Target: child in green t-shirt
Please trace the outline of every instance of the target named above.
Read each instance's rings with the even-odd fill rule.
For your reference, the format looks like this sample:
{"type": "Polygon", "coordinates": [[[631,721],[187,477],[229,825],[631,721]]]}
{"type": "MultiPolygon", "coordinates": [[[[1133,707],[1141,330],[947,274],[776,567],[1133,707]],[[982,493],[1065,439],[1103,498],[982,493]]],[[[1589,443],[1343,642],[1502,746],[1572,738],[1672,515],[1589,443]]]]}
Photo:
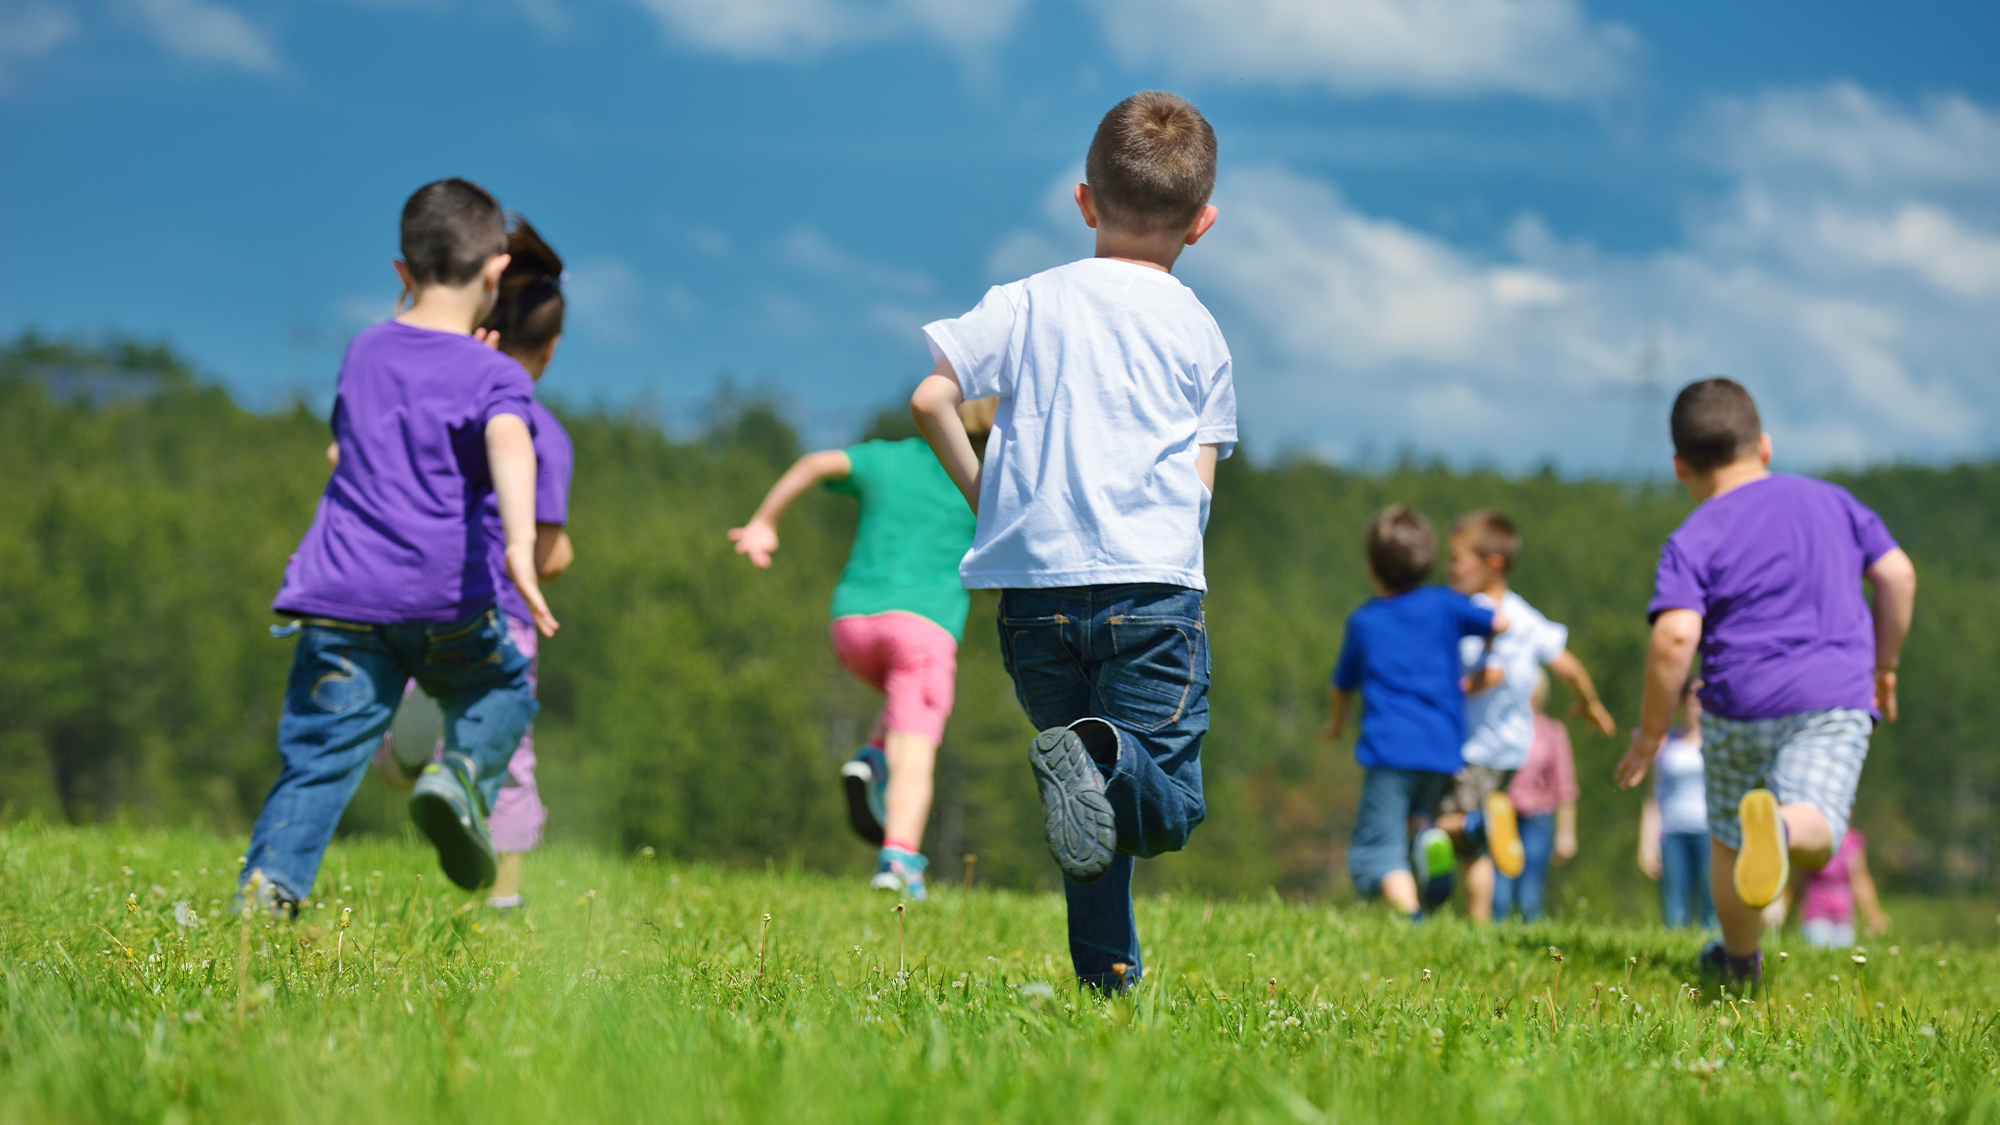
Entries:
{"type": "MultiPolygon", "coordinates": [[[[748,523],[727,533],[737,551],[765,569],[778,545],[777,525],[790,504],[815,482],[860,500],[859,518],[848,561],[833,596],[831,638],[836,658],[858,677],[885,694],[886,701],[869,738],[842,770],[853,827],[865,839],[880,846],[873,886],[924,900],[926,860],[918,850],[931,803],[935,754],[953,703],[956,655],[970,603],[957,569],[972,541],[976,519],[922,438],[870,442],[805,455],[778,479],[748,523]]],[[[968,430],[982,436],[991,427],[995,400],[967,403],[961,412],[968,430]]]]}

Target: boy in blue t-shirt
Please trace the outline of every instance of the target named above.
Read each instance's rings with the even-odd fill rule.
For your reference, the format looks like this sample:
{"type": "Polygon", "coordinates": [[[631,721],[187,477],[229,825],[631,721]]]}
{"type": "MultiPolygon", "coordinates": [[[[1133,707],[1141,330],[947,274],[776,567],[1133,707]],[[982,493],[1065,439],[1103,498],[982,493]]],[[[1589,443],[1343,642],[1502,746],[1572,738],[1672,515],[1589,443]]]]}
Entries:
{"type": "Polygon", "coordinates": [[[1460,640],[1469,636],[1491,636],[1507,629],[1506,617],[1447,587],[1424,585],[1437,552],[1434,532],[1424,517],[1400,503],[1384,510],[1370,522],[1366,535],[1367,571],[1377,595],[1351,613],[1329,691],[1330,716],[1321,736],[1330,742],[1341,737],[1355,690],[1363,694],[1363,711],[1355,755],[1366,772],[1348,855],[1348,867],[1358,893],[1365,898],[1377,894],[1412,918],[1421,916],[1420,881],[1431,904],[1449,896],[1450,842],[1434,829],[1424,832],[1412,872],[1411,823],[1426,820],[1464,763],[1461,753],[1466,734],[1465,695],[1461,677],[1460,640]],[[1431,850],[1441,848],[1435,867],[1448,874],[1428,879],[1431,850]]]}

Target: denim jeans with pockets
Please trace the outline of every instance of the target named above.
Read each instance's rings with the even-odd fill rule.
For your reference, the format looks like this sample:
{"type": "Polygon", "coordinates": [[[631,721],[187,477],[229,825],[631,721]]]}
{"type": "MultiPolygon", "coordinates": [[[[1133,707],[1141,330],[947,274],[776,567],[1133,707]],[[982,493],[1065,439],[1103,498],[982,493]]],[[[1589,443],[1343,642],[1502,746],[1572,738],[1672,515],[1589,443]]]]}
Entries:
{"type": "Polygon", "coordinates": [[[255,824],[242,877],[261,871],[268,884],[296,899],[311,892],[325,850],[412,678],[443,707],[445,752],[466,754],[478,766],[480,791],[490,811],[506,774],[508,761],[539,709],[529,676],[530,661],[509,638],[503,615],[491,607],[450,623],[377,625],[314,617],[301,618],[277,739],[282,769],[255,824]]]}
{"type": "Polygon", "coordinates": [[[1139,979],[1142,961],[1131,896],[1133,860],[1181,849],[1205,816],[1199,760],[1201,741],[1208,727],[1210,658],[1199,590],[1157,583],[1003,590],[998,621],[1002,655],[1025,713],[1038,729],[1063,726],[1090,716],[1103,719],[1119,732],[1117,765],[1105,774],[1106,796],[1113,810],[1118,855],[1104,878],[1086,885],[1065,879],[1070,944],[1075,975],[1085,984],[1114,988],[1139,979]],[[1122,983],[1113,965],[1127,966],[1122,983]]]}

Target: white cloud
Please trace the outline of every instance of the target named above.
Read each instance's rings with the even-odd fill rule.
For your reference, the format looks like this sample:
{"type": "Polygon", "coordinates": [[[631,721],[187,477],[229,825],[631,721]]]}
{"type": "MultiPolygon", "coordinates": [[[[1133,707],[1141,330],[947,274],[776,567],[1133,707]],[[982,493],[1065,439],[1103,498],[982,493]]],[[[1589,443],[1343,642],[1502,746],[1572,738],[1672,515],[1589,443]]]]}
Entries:
{"type": "Polygon", "coordinates": [[[24,4],[0,0],[0,66],[8,59],[34,57],[48,54],[77,35],[79,29],[72,11],[44,0],[28,0],[24,4]]]}
{"type": "MultiPolygon", "coordinates": [[[[1709,208],[1691,214],[1677,243],[1654,254],[1620,255],[1557,237],[1532,216],[1515,222],[1502,252],[1473,252],[1413,226],[1354,207],[1332,185],[1274,166],[1228,172],[1216,193],[1222,220],[1177,270],[1215,309],[1236,351],[1240,402],[1252,440],[1305,445],[1338,455],[1404,447],[1521,467],[1549,458],[1574,468],[1627,469],[1665,464],[1664,420],[1634,432],[1638,356],[1650,337],[1662,344],[1666,388],[1719,372],[1741,378],[1758,396],[1784,462],[1797,468],[1884,459],[1982,455],[2000,446],[2000,182],[2000,162],[1981,173],[2000,113],[1958,98],[1906,109],[1837,88],[1781,94],[1706,116],[1707,151],[1744,154],[1728,166],[1733,182],[1709,208]],[[1745,138],[1777,134],[1813,138],[1792,151],[1860,172],[1816,177],[1772,173],[1772,152],[1745,138]],[[1872,164],[1855,132],[1910,155],[1894,176],[1872,164]]],[[[994,254],[1021,273],[1074,256],[1073,217],[1011,234],[994,254]]]]}
{"type": "Polygon", "coordinates": [[[234,9],[206,0],[132,0],[132,4],[150,35],[171,53],[193,62],[231,67],[255,73],[275,73],[282,68],[281,55],[265,33],[234,9]]]}
{"type": "Polygon", "coordinates": [[[644,332],[639,317],[645,293],[645,283],[629,264],[614,258],[599,258],[569,264],[564,290],[566,301],[566,320],[570,329],[613,345],[628,345],[640,339],[644,332]]]}
{"type": "Polygon", "coordinates": [[[926,36],[960,52],[972,52],[999,42],[1011,29],[1026,0],[630,0],[656,18],[671,37],[692,47],[742,58],[768,58],[806,55],[861,43],[917,35],[926,36]]]}
{"type": "Polygon", "coordinates": [[[1691,148],[1735,170],[1751,173],[1762,179],[1835,176],[1848,185],[1864,188],[1982,186],[1989,190],[2000,177],[2000,116],[1961,95],[1933,95],[1911,111],[1849,82],[1817,87],[1768,91],[1757,97],[1722,101],[1701,118],[1691,138],[1691,148]]]}
{"type": "Polygon", "coordinates": [[[1592,22],[1574,0],[1242,0],[1224,5],[1207,0],[1087,0],[1098,11],[1106,39],[1129,66],[1163,67],[1181,78],[1251,81],[1289,87],[1315,87],[1342,93],[1398,92],[1434,95],[1509,93],[1560,99],[1597,94],[1622,84],[1638,47],[1634,34],[1619,25],[1592,22]]]}

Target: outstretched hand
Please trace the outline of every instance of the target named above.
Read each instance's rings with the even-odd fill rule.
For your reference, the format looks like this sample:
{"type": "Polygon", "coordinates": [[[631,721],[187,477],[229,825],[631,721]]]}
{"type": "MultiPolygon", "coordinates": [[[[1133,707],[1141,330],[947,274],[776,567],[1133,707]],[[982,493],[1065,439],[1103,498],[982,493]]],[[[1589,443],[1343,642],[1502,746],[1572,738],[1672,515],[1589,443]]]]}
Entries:
{"type": "Polygon", "coordinates": [[[1602,703],[1594,701],[1589,703],[1579,700],[1571,710],[1571,715],[1579,717],[1587,717],[1591,724],[1603,735],[1608,737],[1616,735],[1616,724],[1612,715],[1602,703]]]}
{"type": "Polygon", "coordinates": [[[490,349],[499,350],[501,342],[501,334],[497,329],[475,328],[472,334],[475,339],[484,344],[490,349]]]}
{"type": "Polygon", "coordinates": [[[745,526],[731,529],[726,534],[735,545],[735,552],[748,556],[751,563],[761,569],[769,569],[772,563],[772,554],[779,548],[779,538],[775,527],[758,520],[753,520],[745,526]]]}
{"type": "Polygon", "coordinates": [[[504,556],[507,571],[531,613],[537,631],[542,638],[552,638],[560,627],[541,593],[536,575],[532,543],[521,547],[506,549],[504,556]]]}
{"type": "Polygon", "coordinates": [[[1892,723],[1898,720],[1897,683],[1897,672],[1892,669],[1879,669],[1874,673],[1876,706],[1884,721],[1892,723]]]}
{"type": "Polygon", "coordinates": [[[1664,740],[1663,736],[1649,736],[1641,731],[1635,731],[1630,746],[1618,764],[1614,775],[1619,788],[1628,789],[1637,786],[1645,777],[1664,740]]]}

